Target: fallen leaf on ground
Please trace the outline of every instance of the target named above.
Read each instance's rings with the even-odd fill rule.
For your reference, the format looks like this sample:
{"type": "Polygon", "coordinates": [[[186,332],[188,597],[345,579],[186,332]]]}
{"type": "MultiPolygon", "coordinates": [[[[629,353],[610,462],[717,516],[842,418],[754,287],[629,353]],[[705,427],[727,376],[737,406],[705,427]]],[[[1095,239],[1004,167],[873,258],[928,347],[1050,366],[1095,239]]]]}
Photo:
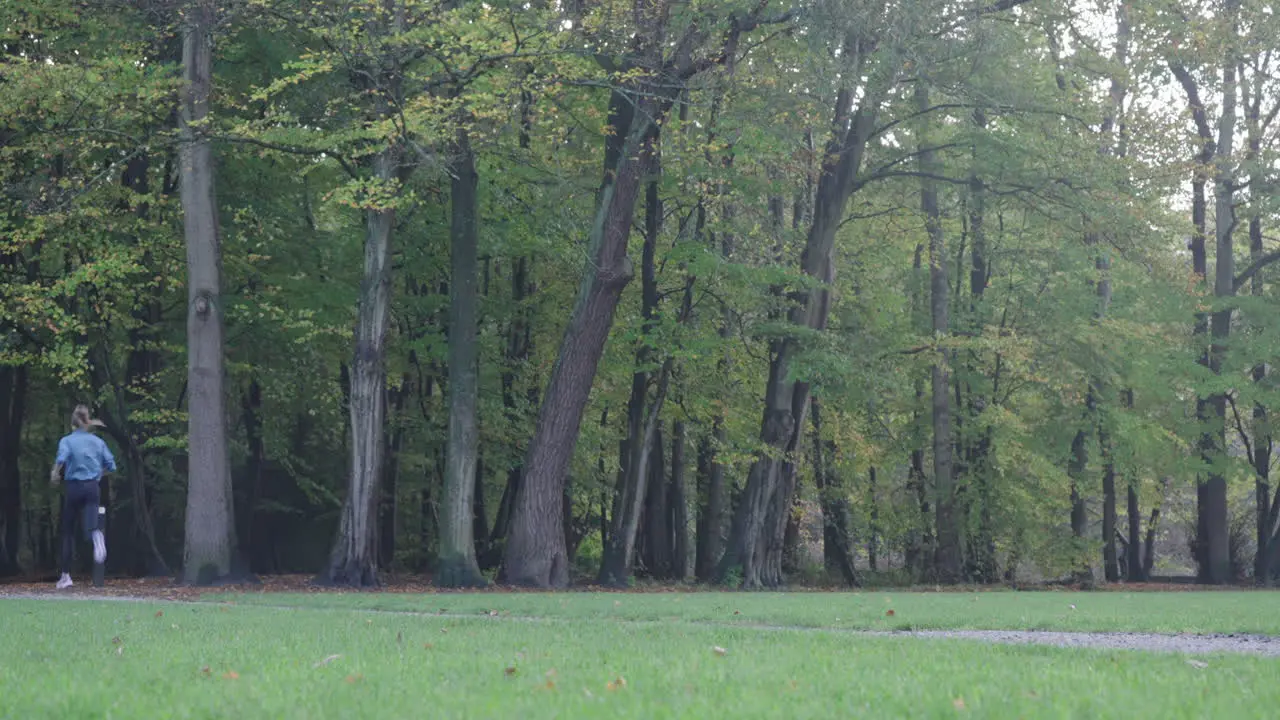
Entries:
{"type": "Polygon", "coordinates": [[[317,668],[322,667],[329,664],[342,656],[339,654],[334,654],[329,656],[314,664],[313,668],[317,668]]]}
{"type": "Polygon", "coordinates": [[[1208,667],[1208,664],[1202,661],[1197,660],[1193,659],[1189,659],[1186,663],[1198,669],[1203,669],[1208,667]]]}
{"type": "Polygon", "coordinates": [[[163,617],[164,613],[161,609],[161,611],[157,611],[154,616],[154,617],[158,618],[163,617]]]}
{"type": "Polygon", "coordinates": [[[545,683],[544,687],[549,690],[554,690],[556,686],[553,680],[547,679],[545,683]]]}
{"type": "Polygon", "coordinates": [[[345,682],[352,684],[358,683],[364,679],[364,676],[360,674],[352,674],[354,675],[349,675],[345,678],[345,682]]]}
{"type": "Polygon", "coordinates": [[[732,613],[735,615],[739,615],[741,614],[740,611],[736,610],[732,613]]]}
{"type": "Polygon", "coordinates": [[[201,667],[200,671],[202,675],[207,676],[211,675],[211,669],[208,665],[201,667]]]}
{"type": "Polygon", "coordinates": [[[611,691],[615,691],[626,687],[626,679],[620,676],[616,680],[608,682],[606,688],[611,691]]]}
{"type": "Polygon", "coordinates": [[[896,612],[892,609],[890,609],[886,612],[886,616],[890,617],[895,616],[896,612]]]}
{"type": "Polygon", "coordinates": [[[963,697],[958,697],[953,700],[953,706],[958,710],[965,710],[966,706],[963,697]]]}
{"type": "Polygon", "coordinates": [[[423,644],[424,649],[431,649],[434,647],[433,643],[428,642],[423,644]]]}
{"type": "Polygon", "coordinates": [[[229,671],[223,675],[223,679],[236,680],[240,677],[238,673],[234,671],[229,671]]]}
{"type": "Polygon", "coordinates": [[[719,656],[725,656],[727,653],[727,649],[717,646],[712,648],[714,653],[719,656]]]}
{"type": "Polygon", "coordinates": [[[518,672],[516,667],[510,666],[511,667],[506,667],[504,671],[505,675],[510,676],[514,676],[518,672]]]}

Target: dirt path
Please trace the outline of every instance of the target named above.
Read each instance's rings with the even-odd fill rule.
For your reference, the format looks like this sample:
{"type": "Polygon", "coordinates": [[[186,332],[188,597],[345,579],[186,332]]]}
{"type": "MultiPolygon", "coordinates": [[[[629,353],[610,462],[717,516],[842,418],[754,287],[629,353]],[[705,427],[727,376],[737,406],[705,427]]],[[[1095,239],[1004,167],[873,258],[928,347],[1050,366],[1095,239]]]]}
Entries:
{"type": "MultiPolygon", "coordinates": [[[[873,637],[910,637],[929,640],[965,640],[1004,644],[1041,645],[1065,648],[1110,649],[1201,655],[1220,653],[1241,654],[1268,657],[1280,657],[1280,637],[1243,634],[1185,634],[1169,635],[1149,633],[1028,631],[1010,630],[946,630],[882,631],[833,628],[689,621],[689,624],[710,627],[786,632],[812,632],[837,633],[873,637]]],[[[183,602],[195,604],[224,604],[200,599],[204,591],[170,586],[163,591],[135,594],[118,587],[109,592],[102,589],[76,587],[70,591],[56,592],[43,587],[0,586],[0,600],[86,600],[146,603],[153,602],[183,602]]],[[[354,612],[471,620],[489,616],[429,613],[409,611],[352,609],[354,612]]],[[[504,615],[490,618],[494,621],[573,622],[565,618],[504,615]]],[[[282,604],[254,604],[253,607],[283,610],[314,609],[282,604]]],[[[626,624],[670,624],[670,621],[630,620],[614,620],[626,624]]]]}

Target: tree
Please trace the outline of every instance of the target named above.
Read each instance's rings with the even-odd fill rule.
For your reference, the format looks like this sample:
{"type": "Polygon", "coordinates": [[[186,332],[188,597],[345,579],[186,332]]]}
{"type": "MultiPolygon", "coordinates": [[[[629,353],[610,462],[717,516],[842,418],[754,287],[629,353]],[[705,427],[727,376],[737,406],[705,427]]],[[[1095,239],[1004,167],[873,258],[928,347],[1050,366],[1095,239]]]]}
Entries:
{"type": "Polygon", "coordinates": [[[187,252],[188,316],[187,320],[189,451],[186,534],[183,563],[184,581],[194,584],[210,584],[231,574],[236,545],[227,433],[220,242],[212,149],[206,136],[213,82],[213,38],[217,21],[216,4],[211,0],[195,0],[186,7],[183,31],[183,67],[186,86],[180,115],[181,151],[181,196],[187,252]]]}
{"type": "Polygon", "coordinates": [[[445,488],[445,510],[442,517],[441,538],[435,582],[448,587],[478,586],[485,583],[478,566],[475,547],[473,499],[476,485],[478,432],[477,323],[476,317],[478,181],[474,154],[465,128],[460,128],[451,150],[452,194],[449,348],[449,440],[446,463],[445,488]]]}
{"type": "Polygon", "coordinates": [[[605,69],[624,79],[611,92],[611,108],[625,111],[611,114],[611,135],[621,140],[607,142],[603,181],[598,195],[586,253],[588,261],[546,390],[524,467],[525,474],[518,493],[504,565],[506,581],[519,585],[562,587],[568,583],[568,565],[560,507],[566,472],[580,428],[581,418],[621,293],[635,271],[626,249],[643,174],[649,163],[653,137],[688,79],[737,53],[739,38],[766,20],[767,1],[748,14],[713,19],[725,26],[723,46],[708,57],[694,56],[708,32],[696,22],[683,30],[673,44],[668,38],[672,7],[637,1],[632,7],[637,23],[632,49],[616,60],[607,53],[598,55],[605,69]]]}

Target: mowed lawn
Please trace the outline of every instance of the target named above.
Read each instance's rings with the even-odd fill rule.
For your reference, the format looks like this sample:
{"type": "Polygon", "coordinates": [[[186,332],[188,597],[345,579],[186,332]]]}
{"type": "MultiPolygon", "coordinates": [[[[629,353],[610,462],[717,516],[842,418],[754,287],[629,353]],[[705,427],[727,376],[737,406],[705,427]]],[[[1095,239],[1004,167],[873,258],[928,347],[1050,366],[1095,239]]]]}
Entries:
{"type": "Polygon", "coordinates": [[[495,612],[512,616],[605,620],[670,621],[874,630],[991,629],[1181,633],[1244,633],[1280,636],[1280,591],[1136,592],[982,592],[785,592],[508,593],[498,592],[412,594],[402,593],[255,593],[207,595],[210,600],[282,606],[341,608],[474,615],[495,612]]]}
{"type": "Polygon", "coordinates": [[[0,600],[0,718],[659,718],[1030,717],[1131,718],[1275,717],[1280,704],[1280,660],[1229,655],[1201,656],[1194,663],[1182,655],[995,645],[967,641],[863,636],[823,625],[851,627],[919,615],[931,627],[1143,629],[1259,631],[1274,612],[1278,595],[1267,593],[1073,594],[1037,593],[925,594],[487,594],[236,595],[232,603],[144,603],[84,600],[0,600]],[[1196,617],[1217,610],[1217,620],[1196,617]]]}

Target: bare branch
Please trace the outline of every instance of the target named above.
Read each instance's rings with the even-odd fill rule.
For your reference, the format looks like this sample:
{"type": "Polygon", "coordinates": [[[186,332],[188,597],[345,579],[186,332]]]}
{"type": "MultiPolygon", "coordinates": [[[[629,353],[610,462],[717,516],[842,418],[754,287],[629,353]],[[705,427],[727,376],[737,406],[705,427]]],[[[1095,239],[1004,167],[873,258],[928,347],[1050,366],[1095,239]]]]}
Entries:
{"type": "Polygon", "coordinates": [[[1276,250],[1259,257],[1255,260],[1243,271],[1235,277],[1233,284],[1233,290],[1238,291],[1255,275],[1267,266],[1274,263],[1280,259],[1280,250],[1276,250]]]}

